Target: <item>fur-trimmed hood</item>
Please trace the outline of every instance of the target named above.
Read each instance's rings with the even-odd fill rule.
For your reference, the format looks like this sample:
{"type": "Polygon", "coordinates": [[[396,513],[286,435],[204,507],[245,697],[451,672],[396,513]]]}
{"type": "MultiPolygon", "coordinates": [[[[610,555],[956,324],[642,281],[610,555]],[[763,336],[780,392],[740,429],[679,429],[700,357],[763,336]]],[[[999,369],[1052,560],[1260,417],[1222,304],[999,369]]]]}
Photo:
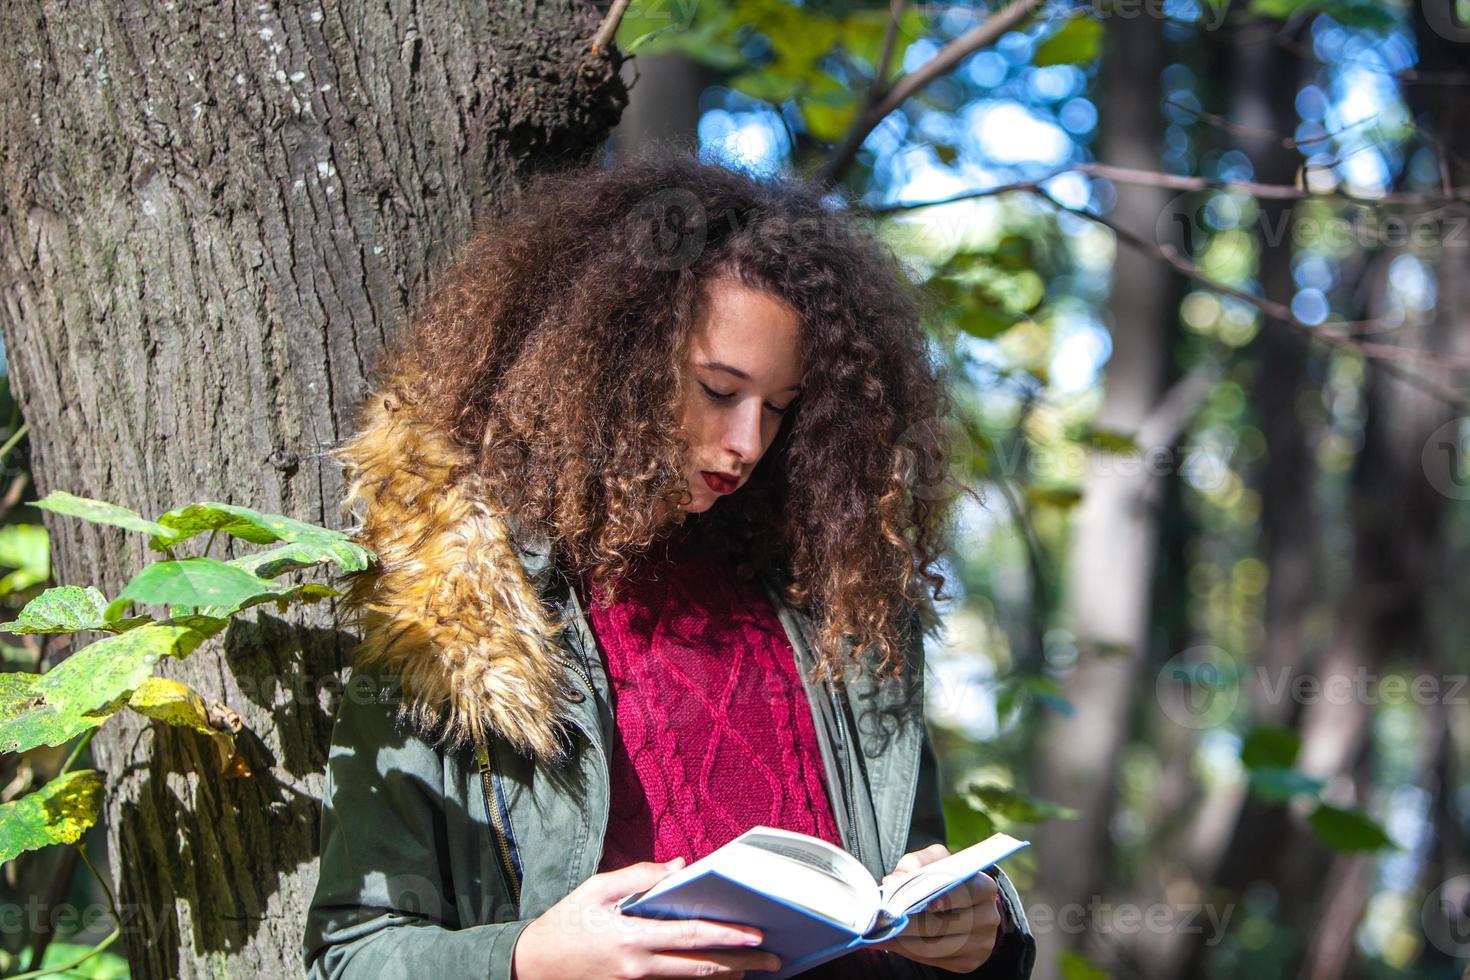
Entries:
{"type": "MultiPolygon", "coordinates": [[[[455,750],[499,736],[523,753],[552,762],[565,756],[561,734],[570,717],[561,640],[567,622],[552,613],[558,603],[543,593],[551,548],[545,537],[526,534],[515,516],[497,503],[463,451],[429,421],[414,400],[415,378],[391,377],[364,406],[357,433],[333,451],[348,476],[343,508],[356,516],[355,539],[378,554],[377,566],[351,577],[345,605],[362,636],[354,665],[384,677],[398,688],[399,715],[441,750],[455,750]]],[[[941,625],[931,599],[920,591],[913,628],[929,634],[941,625]]],[[[784,572],[771,570],[773,597],[786,585],[784,572]]]]}
{"type": "Polygon", "coordinates": [[[516,520],[497,505],[458,447],[419,413],[409,394],[411,384],[387,382],[365,405],[357,433],[332,452],[346,469],[347,487],[342,506],[357,518],[354,538],[379,556],[378,566],[352,578],[346,602],[362,635],[354,667],[371,670],[397,683],[401,697],[398,713],[444,750],[486,741],[493,732],[536,758],[560,758],[564,692],[558,637],[563,625],[553,617],[526,572],[522,547],[515,542],[516,520]]]}

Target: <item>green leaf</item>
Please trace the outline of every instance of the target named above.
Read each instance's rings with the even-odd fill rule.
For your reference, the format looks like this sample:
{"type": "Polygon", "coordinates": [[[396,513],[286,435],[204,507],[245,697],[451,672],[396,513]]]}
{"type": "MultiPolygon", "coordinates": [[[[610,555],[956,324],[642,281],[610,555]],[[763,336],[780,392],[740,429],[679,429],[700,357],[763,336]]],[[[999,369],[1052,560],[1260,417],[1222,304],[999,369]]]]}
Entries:
{"type": "Polygon", "coordinates": [[[1294,765],[1302,743],[1301,736],[1289,728],[1273,725],[1261,725],[1252,730],[1242,744],[1241,761],[1247,768],[1278,767],[1289,767],[1294,765]]]}
{"type": "MultiPolygon", "coordinates": [[[[847,51],[876,69],[891,16],[890,10],[886,6],[880,9],[856,10],[842,22],[842,44],[847,51]]],[[[910,5],[901,16],[891,58],[884,82],[889,84],[902,73],[905,54],[912,40],[923,35],[925,29],[924,18],[910,5]]]]}
{"type": "Polygon", "coordinates": [[[8,862],[21,853],[59,843],[76,842],[86,830],[95,824],[100,810],[103,784],[102,774],[94,770],[77,770],[57,777],[40,788],[12,802],[0,806],[0,861],[8,862]]]}
{"type": "MultiPolygon", "coordinates": [[[[110,950],[103,950],[88,956],[63,974],[69,980],[130,980],[130,969],[126,959],[110,950]]],[[[57,941],[49,943],[44,952],[40,969],[56,972],[62,967],[74,962],[97,947],[57,941]]],[[[24,970],[30,970],[27,948],[18,959],[17,968],[24,970]]]]}
{"type": "Polygon", "coordinates": [[[1062,980],[1109,980],[1111,974],[1095,965],[1083,955],[1071,950],[1062,950],[1058,955],[1058,964],[1062,980]]]}
{"type": "Polygon", "coordinates": [[[1118,455],[1133,455],[1140,453],[1140,448],[1134,437],[1119,431],[1088,426],[1077,436],[1077,441],[1087,447],[1118,455]]]}
{"type": "Polygon", "coordinates": [[[996,714],[999,719],[1004,720],[1027,698],[1039,705],[1049,708],[1065,716],[1071,716],[1075,709],[1060,687],[1048,677],[1028,676],[1000,685],[996,699],[996,714]]]}
{"type": "Polygon", "coordinates": [[[25,605],[16,620],[0,624],[0,631],[21,634],[75,633],[80,631],[106,629],[108,624],[104,615],[108,604],[104,595],[93,587],[61,586],[46,590],[25,605]]]}
{"type": "Polygon", "coordinates": [[[169,529],[158,523],[146,519],[137,513],[124,507],[95,499],[79,497],[63,491],[54,491],[33,505],[62,515],[147,533],[157,536],[171,533],[169,529]]]}
{"type": "Polygon", "coordinates": [[[1065,510],[1073,508],[1081,502],[1083,492],[1074,488],[1070,488],[1029,486],[1025,490],[1025,496],[1028,503],[1031,507],[1049,507],[1065,510]]]}
{"type": "Polygon", "coordinates": [[[1248,8],[1250,13],[1260,16],[1280,19],[1284,19],[1298,13],[1317,10],[1323,7],[1327,0],[1251,0],[1248,8]]]}
{"type": "Polygon", "coordinates": [[[1077,64],[1093,61],[1099,54],[1103,27],[1100,21],[1084,16],[1074,16],[1038,47],[1033,62],[1038,67],[1065,64],[1077,64]]]}
{"type": "Polygon", "coordinates": [[[0,595],[6,595],[26,589],[47,579],[50,575],[50,547],[49,536],[43,526],[30,524],[13,524],[0,527],[0,564],[15,569],[0,579],[0,595]]]}
{"type": "Polygon", "coordinates": [[[778,105],[796,97],[802,90],[803,86],[798,78],[783,73],[762,69],[742,72],[730,79],[729,84],[731,88],[757,99],[778,105]]]}
{"type": "Polygon", "coordinates": [[[330,561],[346,572],[362,571],[377,559],[371,551],[348,540],[342,540],[319,541],[314,539],[289,543],[280,547],[233,559],[228,564],[264,578],[272,578],[288,572],[330,561]]]}
{"type": "Polygon", "coordinates": [[[1276,802],[1285,802],[1298,795],[1318,796],[1325,784],[1323,780],[1313,777],[1295,768],[1275,766],[1261,766],[1250,769],[1248,779],[1250,790],[1261,798],[1276,802]]]}
{"type": "Polygon", "coordinates": [[[1029,694],[1039,703],[1069,718],[1074,714],[1075,708],[1058,684],[1046,677],[1028,677],[1023,681],[1023,685],[1029,694]]]}
{"type": "Polygon", "coordinates": [[[205,501],[166,513],[158,519],[168,530],[153,541],[153,546],[160,550],[173,547],[180,542],[205,531],[219,531],[252,543],[265,544],[283,541],[296,546],[296,550],[278,549],[271,554],[276,561],[285,553],[298,565],[331,561],[348,573],[367,569],[375,557],[372,552],[354,543],[345,532],[320,527],[280,515],[263,513],[246,507],[205,501]]]}
{"type": "Polygon", "coordinates": [[[0,752],[20,752],[42,745],[59,745],[106,720],[151,673],[162,656],[185,657],[209,636],[214,620],[200,619],[186,623],[151,623],[86,646],[43,675],[27,674],[0,674],[0,752]]]}
{"type": "Polygon", "coordinates": [[[857,93],[824,73],[818,73],[806,88],[806,92],[799,104],[808,132],[816,139],[828,143],[835,143],[842,139],[852,126],[860,107],[860,100],[857,93]]]}
{"type": "Polygon", "coordinates": [[[146,566],[136,574],[119,594],[119,600],[127,599],[140,604],[154,604],[193,608],[238,608],[240,604],[262,594],[272,595],[277,592],[276,584],[226,562],[206,557],[192,557],[187,559],[159,561],[146,566]]]}
{"type": "Polygon", "coordinates": [[[991,816],[1018,823],[1036,823],[1051,819],[1075,819],[1078,815],[1075,810],[1050,801],[1028,795],[1013,789],[994,784],[973,784],[968,789],[972,802],[981,810],[991,816]]]}
{"type": "Polygon", "coordinates": [[[314,603],[323,599],[337,597],[342,593],[321,583],[300,583],[269,593],[264,593],[250,598],[234,607],[207,607],[204,612],[213,616],[227,616],[239,611],[272,601],[276,602],[279,611],[284,612],[292,602],[314,603]]]}
{"type": "Polygon", "coordinates": [[[948,845],[953,852],[984,839],[996,832],[995,824],[989,815],[976,808],[965,795],[945,792],[942,799],[948,845]]]}
{"type": "Polygon", "coordinates": [[[1335,807],[1322,802],[1308,817],[1308,824],[1320,840],[1334,850],[1347,853],[1374,851],[1390,847],[1397,847],[1381,826],[1360,811],[1335,807]]]}

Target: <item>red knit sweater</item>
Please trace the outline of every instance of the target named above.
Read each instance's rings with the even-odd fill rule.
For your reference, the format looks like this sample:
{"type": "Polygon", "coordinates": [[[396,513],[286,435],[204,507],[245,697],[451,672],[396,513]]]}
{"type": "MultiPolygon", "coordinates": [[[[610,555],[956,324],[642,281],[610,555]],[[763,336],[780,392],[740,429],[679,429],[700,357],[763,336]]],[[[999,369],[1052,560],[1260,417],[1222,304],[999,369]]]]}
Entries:
{"type": "MultiPolygon", "coordinates": [[[[738,579],[728,559],[701,543],[693,520],[658,544],[619,583],[617,601],[607,609],[586,577],[578,582],[579,595],[609,672],[619,741],[612,747],[610,815],[599,872],[642,861],[666,861],[681,855],[691,864],[758,823],[798,831],[842,846],[826,792],[821,758],[810,708],[789,641],[759,581],[738,579]]],[[[885,953],[861,950],[802,976],[891,977],[885,953]]]]}

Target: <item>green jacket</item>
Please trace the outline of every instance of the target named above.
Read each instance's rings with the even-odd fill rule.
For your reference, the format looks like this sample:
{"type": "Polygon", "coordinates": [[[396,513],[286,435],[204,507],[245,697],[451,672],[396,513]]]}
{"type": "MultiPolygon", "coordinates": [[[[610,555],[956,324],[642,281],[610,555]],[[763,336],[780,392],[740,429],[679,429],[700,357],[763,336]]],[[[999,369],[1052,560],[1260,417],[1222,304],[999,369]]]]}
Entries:
{"type": "MultiPolygon", "coordinates": [[[[607,676],[581,605],[543,540],[525,541],[513,516],[496,513],[483,489],[461,475],[447,441],[414,418],[411,402],[390,392],[368,413],[361,434],[339,451],[351,478],[348,501],[360,511],[359,539],[379,553],[379,568],[353,582],[348,605],[358,613],[363,639],[338,709],[325,779],[318,884],[307,915],[302,955],[310,978],[511,977],[511,951],[521,929],[594,873],[599,865],[609,809],[609,748],[616,736],[607,676]]],[[[811,619],[784,600],[778,571],[762,577],[802,669],[841,839],[878,880],[905,854],[946,838],[937,767],[923,719],[923,639],[918,612],[908,626],[908,669],[880,685],[865,671],[843,687],[811,682],[811,619]]],[[[1004,873],[995,870],[1008,920],[1015,926],[973,978],[1028,978],[1036,952],[1019,897],[1004,873]]],[[[915,979],[958,976],[893,956],[915,979]]]]}

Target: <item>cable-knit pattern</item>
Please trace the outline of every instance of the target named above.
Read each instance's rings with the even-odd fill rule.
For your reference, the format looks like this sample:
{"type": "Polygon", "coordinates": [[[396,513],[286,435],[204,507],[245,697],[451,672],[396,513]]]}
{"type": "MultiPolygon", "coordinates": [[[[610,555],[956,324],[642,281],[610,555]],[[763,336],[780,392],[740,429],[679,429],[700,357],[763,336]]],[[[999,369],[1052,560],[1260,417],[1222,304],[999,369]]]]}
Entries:
{"type": "MultiPolygon", "coordinates": [[[[728,559],[702,542],[691,520],[653,548],[620,582],[617,601],[607,609],[585,576],[577,588],[608,671],[619,739],[610,749],[611,789],[610,813],[599,872],[642,861],[666,861],[682,855],[690,864],[759,823],[809,834],[842,846],[825,788],[823,766],[811,711],[790,643],[759,581],[739,579],[728,559]]],[[[829,963],[839,976],[890,976],[883,953],[867,951],[829,963]]],[[[826,975],[826,967],[804,975],[826,975]]]]}
{"type": "Polygon", "coordinates": [[[727,559],[700,544],[696,535],[682,528],[656,546],[620,583],[618,602],[605,610],[585,579],[580,583],[590,624],[604,656],[612,688],[620,744],[612,746],[612,803],[601,871],[643,860],[665,861],[681,854],[692,863],[757,824],[787,828],[841,844],[826,793],[814,725],[791,646],[758,581],[739,579],[727,559]]]}

